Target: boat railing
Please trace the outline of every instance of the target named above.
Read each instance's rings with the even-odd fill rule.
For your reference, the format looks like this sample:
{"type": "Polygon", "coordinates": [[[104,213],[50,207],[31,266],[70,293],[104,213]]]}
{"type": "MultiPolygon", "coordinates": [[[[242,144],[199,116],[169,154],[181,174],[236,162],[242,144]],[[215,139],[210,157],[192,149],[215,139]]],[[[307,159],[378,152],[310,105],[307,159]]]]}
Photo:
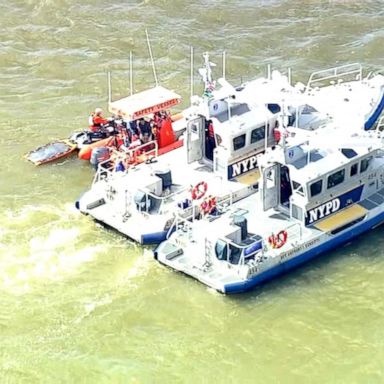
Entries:
{"type": "Polygon", "coordinates": [[[133,164],[146,161],[154,158],[158,157],[158,144],[156,140],[153,140],[146,143],[140,145],[134,148],[129,149],[129,148],[122,150],[118,151],[119,160],[133,162],[133,164]],[[139,156],[143,156],[143,159],[139,159],[139,156]]]}
{"type": "Polygon", "coordinates": [[[173,192],[170,192],[160,196],[148,190],[144,189],[138,189],[136,193],[141,193],[145,197],[145,201],[144,208],[139,211],[145,215],[149,215],[154,212],[159,213],[167,213],[163,209],[167,204],[171,202],[176,205],[169,207],[170,209],[175,211],[175,212],[180,210],[184,211],[191,206],[188,198],[190,186],[186,186],[173,192]],[[183,204],[187,204],[188,207],[183,208],[183,204]],[[177,205],[180,204],[180,206],[177,205]]]}
{"type": "MultiPolygon", "coordinates": [[[[258,251],[267,248],[264,246],[269,243],[266,239],[262,238],[259,239],[250,244],[240,244],[231,240],[227,238],[220,238],[218,239],[230,246],[239,250],[241,255],[236,264],[240,267],[246,263],[246,259],[252,259],[258,251]],[[265,245],[263,246],[252,251],[252,247],[256,245],[256,244],[265,245]],[[245,251],[247,249],[250,251],[247,255],[245,251]]],[[[287,242],[295,244],[302,239],[302,227],[301,223],[297,222],[292,224],[288,226],[283,229],[287,234],[287,242]]],[[[228,253],[228,257],[227,261],[232,264],[229,259],[230,255],[228,253]]],[[[278,253],[280,249],[276,249],[276,253],[278,253]]],[[[275,250],[271,248],[268,251],[275,250]]]]}
{"type": "Polygon", "coordinates": [[[205,199],[215,199],[215,206],[216,210],[212,210],[222,214],[227,211],[232,207],[233,201],[233,193],[230,192],[222,196],[216,196],[206,195],[206,198],[199,200],[193,200],[191,194],[191,186],[187,185],[173,192],[165,193],[160,196],[146,189],[139,189],[137,190],[146,196],[146,201],[151,198],[153,205],[146,203],[144,208],[141,212],[148,215],[155,212],[158,213],[165,213],[170,211],[188,220],[199,217],[207,217],[208,219],[215,214],[204,214],[201,207],[205,199]],[[203,215],[199,215],[200,212],[203,215]]]}
{"type": "Polygon", "coordinates": [[[240,244],[231,240],[231,239],[224,237],[219,237],[217,240],[227,244],[228,247],[239,250],[239,252],[240,256],[236,262],[232,262],[234,261],[229,259],[232,257],[231,252],[227,252],[227,259],[226,261],[231,264],[238,266],[241,266],[245,264],[245,260],[247,257],[247,259],[253,256],[260,250],[262,250],[262,246],[264,241],[262,237],[249,244],[240,244]],[[251,250],[254,245],[259,244],[261,247],[257,249],[253,252],[251,252],[247,255],[245,255],[245,251],[246,249],[250,249],[251,250]]]}
{"type": "Polygon", "coordinates": [[[216,204],[218,211],[222,213],[226,211],[232,207],[233,203],[233,194],[232,192],[227,195],[222,197],[223,198],[218,198],[216,204]]]}
{"type": "Polygon", "coordinates": [[[362,80],[362,65],[358,63],[354,63],[331,68],[315,72],[313,72],[310,76],[305,89],[305,92],[308,93],[310,89],[312,89],[314,85],[318,85],[323,84],[327,80],[337,82],[341,82],[347,79],[362,80]]]}
{"type": "Polygon", "coordinates": [[[155,140],[142,144],[134,148],[123,150],[121,147],[120,150],[112,149],[109,158],[99,163],[93,182],[94,184],[101,180],[107,181],[116,174],[123,172],[128,172],[131,167],[144,162],[151,162],[158,157],[158,144],[156,140],[155,140]],[[117,166],[121,163],[120,167],[117,166]]]}
{"type": "Polygon", "coordinates": [[[225,213],[232,206],[233,198],[233,192],[221,198],[217,199],[216,203],[216,207],[217,211],[213,214],[203,215],[202,210],[199,204],[193,204],[186,208],[176,211],[174,219],[168,231],[167,238],[169,237],[175,227],[178,231],[178,229],[182,228],[182,232],[189,232],[189,237],[192,238],[192,223],[196,220],[203,218],[208,218],[206,219],[211,220],[223,213],[225,213]]]}
{"type": "Polygon", "coordinates": [[[97,183],[102,180],[109,180],[112,176],[115,171],[114,166],[111,162],[109,158],[98,164],[97,170],[93,179],[93,185],[97,183]]]}
{"type": "Polygon", "coordinates": [[[299,222],[295,222],[297,223],[294,223],[285,228],[285,230],[287,233],[287,239],[290,243],[294,243],[294,242],[302,239],[302,233],[303,229],[301,223],[299,222]]]}
{"type": "MultiPolygon", "coordinates": [[[[193,204],[188,215],[184,215],[180,212],[176,212],[174,216],[167,232],[166,238],[168,239],[174,230],[183,238],[187,238],[188,240],[192,240],[193,234],[193,223],[197,216],[198,217],[200,211],[198,206],[194,205],[193,204]]],[[[177,238],[176,238],[179,243],[183,241],[177,238]]]]}

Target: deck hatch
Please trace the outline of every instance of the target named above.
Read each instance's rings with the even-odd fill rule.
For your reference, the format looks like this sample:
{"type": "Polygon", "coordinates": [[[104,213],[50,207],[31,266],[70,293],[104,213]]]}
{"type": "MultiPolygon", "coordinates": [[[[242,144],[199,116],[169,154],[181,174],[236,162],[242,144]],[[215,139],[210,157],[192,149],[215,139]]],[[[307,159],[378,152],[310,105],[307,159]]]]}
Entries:
{"type": "Polygon", "coordinates": [[[384,197],[377,193],[369,197],[369,201],[370,200],[378,205],[382,204],[384,201],[384,197]]]}
{"type": "Polygon", "coordinates": [[[345,225],[362,217],[366,214],[367,210],[363,207],[358,204],[355,204],[335,214],[330,217],[326,218],[315,224],[315,227],[322,231],[327,232],[334,230],[345,225]]]}

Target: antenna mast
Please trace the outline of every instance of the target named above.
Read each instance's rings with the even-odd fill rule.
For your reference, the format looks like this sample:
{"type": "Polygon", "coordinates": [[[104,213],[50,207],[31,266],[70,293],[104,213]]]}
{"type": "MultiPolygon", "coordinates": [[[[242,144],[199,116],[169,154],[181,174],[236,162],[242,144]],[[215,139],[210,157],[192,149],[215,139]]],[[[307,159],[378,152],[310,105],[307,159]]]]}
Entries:
{"type": "Polygon", "coordinates": [[[132,56],[132,51],[130,51],[129,61],[130,65],[130,94],[132,97],[133,91],[133,73],[132,56]]]}
{"type": "Polygon", "coordinates": [[[108,88],[108,101],[110,104],[112,100],[112,96],[111,81],[111,73],[109,70],[107,74],[108,88]]]}
{"type": "Polygon", "coordinates": [[[223,51],[223,58],[222,56],[223,64],[223,77],[225,80],[226,68],[226,51],[223,51]]]}
{"type": "Polygon", "coordinates": [[[156,73],[156,71],[153,58],[152,51],[150,43],[147,29],[145,29],[147,41],[148,48],[152,65],[153,73],[155,81],[156,86],[158,86],[158,81],[156,73]]]}
{"type": "Polygon", "coordinates": [[[192,46],[190,47],[191,63],[191,70],[190,74],[191,82],[191,98],[192,98],[194,90],[193,83],[193,71],[194,55],[194,50],[192,46]]]}

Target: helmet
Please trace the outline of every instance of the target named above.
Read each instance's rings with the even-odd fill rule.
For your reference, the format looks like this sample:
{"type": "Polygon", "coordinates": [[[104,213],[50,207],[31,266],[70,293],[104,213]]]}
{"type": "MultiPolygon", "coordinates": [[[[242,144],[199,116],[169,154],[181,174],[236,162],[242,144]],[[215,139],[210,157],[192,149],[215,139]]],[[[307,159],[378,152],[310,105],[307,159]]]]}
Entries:
{"type": "Polygon", "coordinates": [[[96,108],[95,110],[95,114],[98,115],[99,115],[103,112],[101,108],[96,108]]]}

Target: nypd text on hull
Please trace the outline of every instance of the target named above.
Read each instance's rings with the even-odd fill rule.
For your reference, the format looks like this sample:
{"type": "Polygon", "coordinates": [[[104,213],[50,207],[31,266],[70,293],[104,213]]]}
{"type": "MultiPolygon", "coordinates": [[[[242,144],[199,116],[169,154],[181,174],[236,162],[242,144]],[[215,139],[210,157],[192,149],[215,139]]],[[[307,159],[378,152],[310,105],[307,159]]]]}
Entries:
{"type": "Polygon", "coordinates": [[[307,212],[309,219],[308,224],[311,224],[339,210],[341,205],[339,197],[329,201],[317,207],[312,209],[307,212]]]}
{"type": "Polygon", "coordinates": [[[256,155],[250,157],[233,164],[230,167],[232,168],[232,172],[230,176],[232,178],[233,178],[251,170],[255,169],[257,165],[257,160],[256,155]]]}

